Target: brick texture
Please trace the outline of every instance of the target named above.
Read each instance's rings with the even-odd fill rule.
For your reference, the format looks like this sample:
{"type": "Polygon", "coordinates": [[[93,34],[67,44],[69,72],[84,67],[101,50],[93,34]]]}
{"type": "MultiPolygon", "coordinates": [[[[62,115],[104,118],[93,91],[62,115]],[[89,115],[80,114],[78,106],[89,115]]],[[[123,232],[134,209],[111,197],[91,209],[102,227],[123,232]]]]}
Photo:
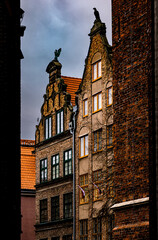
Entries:
{"type": "MultiPolygon", "coordinates": [[[[152,155],[152,69],[151,33],[151,1],[117,1],[113,0],[112,3],[113,49],[113,78],[114,100],[114,126],[115,130],[114,137],[114,153],[115,175],[114,179],[115,185],[115,200],[117,203],[135,199],[143,198],[149,196],[149,189],[150,171],[152,155]]],[[[126,224],[130,224],[132,218],[132,222],[136,224],[140,222],[142,223],[149,218],[149,206],[144,207],[139,206],[137,210],[134,208],[126,210],[126,216],[122,210],[116,211],[115,220],[116,225],[113,231],[113,239],[149,239],[149,225],[139,226],[139,232],[137,227],[121,228],[126,218],[126,224]]]]}

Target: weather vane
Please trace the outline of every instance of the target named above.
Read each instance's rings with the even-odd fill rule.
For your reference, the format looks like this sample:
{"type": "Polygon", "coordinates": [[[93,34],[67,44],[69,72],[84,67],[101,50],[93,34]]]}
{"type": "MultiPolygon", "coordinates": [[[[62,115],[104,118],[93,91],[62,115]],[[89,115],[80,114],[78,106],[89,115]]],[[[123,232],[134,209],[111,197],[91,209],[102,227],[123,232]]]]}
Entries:
{"type": "Polygon", "coordinates": [[[58,61],[58,57],[59,57],[61,52],[61,48],[59,48],[59,49],[54,51],[55,56],[54,60],[57,61],[58,61]]]}

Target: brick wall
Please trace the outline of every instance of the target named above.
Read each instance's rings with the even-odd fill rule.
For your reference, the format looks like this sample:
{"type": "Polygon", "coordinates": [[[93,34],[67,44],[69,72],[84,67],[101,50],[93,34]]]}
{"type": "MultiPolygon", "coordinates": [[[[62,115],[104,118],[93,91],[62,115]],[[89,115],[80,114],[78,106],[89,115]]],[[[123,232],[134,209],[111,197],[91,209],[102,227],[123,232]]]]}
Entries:
{"type": "MultiPolygon", "coordinates": [[[[117,1],[113,0],[112,3],[113,47],[113,74],[114,104],[114,121],[115,133],[114,140],[115,144],[114,151],[115,175],[115,199],[116,203],[128,201],[134,199],[141,199],[149,196],[149,182],[150,178],[149,174],[151,166],[152,154],[152,69],[151,36],[151,1],[117,1]]],[[[149,239],[149,234],[148,225],[139,228],[139,231],[136,225],[132,228],[123,228],[123,221],[125,217],[121,210],[115,212],[115,221],[116,225],[114,229],[113,236],[114,239],[143,239],[149,239]]],[[[136,223],[141,223],[145,222],[145,219],[149,219],[149,205],[145,210],[140,206],[139,214],[134,207],[126,212],[127,216],[132,210],[132,221],[136,223]],[[142,219],[140,216],[142,213],[142,219]]],[[[131,221],[130,217],[127,221],[127,226],[131,221]]]]}

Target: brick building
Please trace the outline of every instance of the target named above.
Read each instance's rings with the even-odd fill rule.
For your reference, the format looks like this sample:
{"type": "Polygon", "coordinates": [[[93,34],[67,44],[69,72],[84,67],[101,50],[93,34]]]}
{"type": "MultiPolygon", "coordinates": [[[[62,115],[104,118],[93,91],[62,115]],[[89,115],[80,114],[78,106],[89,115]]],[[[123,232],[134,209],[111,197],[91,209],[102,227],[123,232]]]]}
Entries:
{"type": "Polygon", "coordinates": [[[90,44],[87,57],[85,61],[85,66],[82,81],[77,92],[78,98],[78,109],[76,135],[75,144],[76,160],[76,239],[103,239],[101,240],[110,239],[111,235],[111,226],[112,212],[110,209],[113,203],[113,184],[112,180],[113,164],[113,110],[112,87],[112,49],[106,37],[106,28],[105,24],[101,22],[98,11],[95,9],[96,18],[90,32],[90,44]]]}
{"type": "Polygon", "coordinates": [[[35,240],[35,231],[34,227],[35,223],[35,156],[34,152],[35,148],[35,141],[33,140],[26,140],[22,139],[21,142],[21,216],[22,214],[21,229],[22,233],[21,234],[21,240],[25,240],[29,239],[31,240],[35,240]]]}
{"type": "Polygon", "coordinates": [[[61,68],[62,66],[55,56],[55,59],[49,63],[46,70],[49,75],[49,83],[46,88],[46,94],[44,94],[44,102],[41,108],[41,119],[36,131],[36,226],[35,224],[36,239],[59,240],[72,240],[72,136],[69,130],[69,123],[72,112],[73,106],[75,103],[75,94],[82,79],[61,76],[61,68]]]}
{"type": "Polygon", "coordinates": [[[154,120],[154,77],[153,72],[154,68],[153,64],[154,60],[153,49],[153,34],[154,30],[153,19],[154,18],[152,1],[127,1],[119,0],[121,1],[112,0],[112,15],[113,55],[113,87],[114,109],[114,162],[115,172],[114,176],[115,196],[115,204],[111,207],[115,213],[115,225],[113,229],[113,239],[150,239],[156,239],[155,226],[156,221],[153,218],[156,212],[155,205],[155,198],[154,194],[155,190],[155,172],[153,166],[155,166],[154,120]]]}

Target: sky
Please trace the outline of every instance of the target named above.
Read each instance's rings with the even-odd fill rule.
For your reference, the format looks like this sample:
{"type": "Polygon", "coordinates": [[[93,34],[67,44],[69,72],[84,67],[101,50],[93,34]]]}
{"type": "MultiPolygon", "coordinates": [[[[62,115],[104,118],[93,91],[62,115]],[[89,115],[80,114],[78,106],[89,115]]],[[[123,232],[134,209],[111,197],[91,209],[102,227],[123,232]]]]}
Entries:
{"type": "Polygon", "coordinates": [[[59,60],[62,65],[61,74],[64,76],[77,77],[82,78],[84,67],[85,59],[87,55],[90,42],[89,34],[95,19],[93,7],[96,7],[100,14],[101,21],[106,24],[107,32],[107,38],[110,44],[112,44],[112,30],[111,7],[111,0],[33,0],[21,0],[21,8],[25,11],[23,20],[21,24],[27,27],[24,33],[24,37],[21,38],[21,47],[24,57],[21,61],[21,139],[35,139],[35,132],[38,118],[41,119],[41,114],[40,110],[43,103],[43,96],[45,93],[47,84],[49,83],[49,77],[46,72],[46,68],[50,61],[54,60],[54,53],[55,49],[63,48],[62,49],[59,60]]]}

